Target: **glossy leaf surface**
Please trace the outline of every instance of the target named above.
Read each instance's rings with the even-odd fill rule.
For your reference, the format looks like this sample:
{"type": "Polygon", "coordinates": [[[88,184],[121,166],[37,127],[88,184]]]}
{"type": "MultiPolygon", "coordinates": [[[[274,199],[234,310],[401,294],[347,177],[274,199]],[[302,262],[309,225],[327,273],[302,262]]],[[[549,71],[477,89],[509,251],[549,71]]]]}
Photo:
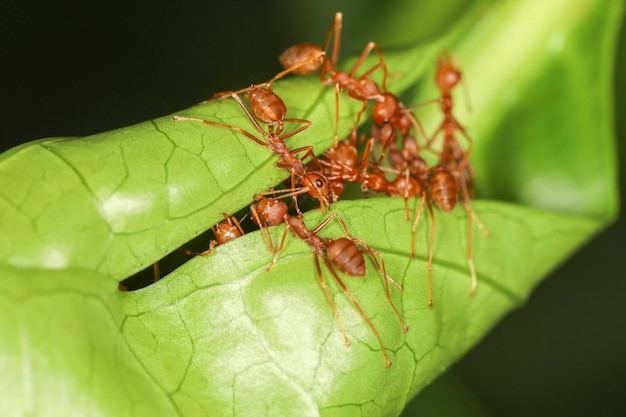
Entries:
{"type": "MultiPolygon", "coordinates": [[[[337,203],[331,211],[342,214],[352,234],[383,253],[388,274],[404,284],[402,294],[392,289],[392,297],[410,329],[405,335],[384,296],[382,280],[369,260],[365,278],[345,278],[348,285],[378,330],[394,366],[387,369],[373,333],[324,269],[324,274],[352,344],[348,348],[318,283],[311,253],[305,244],[291,237],[271,274],[264,271],[271,259],[258,232],[218,248],[210,258],[195,258],[154,285],[135,292],[119,293],[117,284],[210,227],[226,212],[233,212],[249,204],[253,195],[279,183],[288,175],[274,166],[276,158],[256,144],[230,130],[164,118],[90,137],[44,139],[9,151],[0,158],[0,278],[2,377],[0,408],[16,415],[291,415],[398,415],[406,403],[480,339],[507,312],[521,304],[541,278],[615,216],[616,199],[611,90],[613,47],[621,12],[618,2],[554,2],[548,6],[533,2],[501,2],[471,10],[454,31],[428,45],[385,53],[390,69],[403,75],[389,83],[391,91],[405,91],[405,102],[420,102],[436,96],[431,84],[436,58],[445,47],[458,55],[470,93],[472,113],[456,108],[475,141],[473,165],[477,173],[477,193],[490,200],[477,200],[471,205],[492,234],[488,239],[474,230],[474,259],[480,280],[476,297],[468,298],[467,217],[461,207],[447,215],[437,211],[434,275],[435,309],[427,309],[426,269],[429,223],[425,215],[418,229],[418,259],[409,259],[410,224],[405,221],[402,199],[372,198],[337,203]],[[526,36],[529,17],[538,18],[532,36],[526,36]]],[[[275,88],[288,105],[290,116],[313,120],[313,127],[287,141],[292,148],[310,144],[319,152],[331,145],[334,126],[334,93],[312,77],[280,81],[275,88]]],[[[180,113],[253,129],[239,107],[230,99],[188,109],[180,113]]],[[[346,98],[342,102],[341,133],[346,131],[359,104],[346,98]]],[[[435,108],[417,110],[430,132],[439,119],[435,108]]],[[[304,218],[311,229],[324,218],[317,211],[304,218]]],[[[340,237],[341,229],[334,224],[319,234],[340,237]]],[[[276,239],[283,233],[280,227],[272,231],[276,239]]]]}

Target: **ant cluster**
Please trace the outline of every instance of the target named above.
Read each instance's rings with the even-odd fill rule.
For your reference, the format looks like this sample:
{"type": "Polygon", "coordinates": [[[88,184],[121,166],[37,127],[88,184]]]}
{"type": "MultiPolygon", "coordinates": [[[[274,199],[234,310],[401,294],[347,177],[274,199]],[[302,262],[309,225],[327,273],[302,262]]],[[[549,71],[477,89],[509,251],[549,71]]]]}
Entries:
{"type": "MultiPolygon", "coordinates": [[[[285,69],[269,81],[242,90],[218,93],[211,100],[232,98],[237,102],[251,123],[254,133],[241,127],[192,117],[174,116],[173,120],[180,122],[197,122],[238,132],[278,156],[277,168],[287,170],[290,175],[289,185],[282,189],[274,189],[255,195],[247,216],[259,227],[267,247],[273,255],[268,271],[276,264],[290,231],[299,239],[307,243],[312,251],[318,280],[342,332],[346,345],[350,342],[323,276],[321,264],[327,269],[378,339],[387,367],[391,365],[378,331],[337,271],[349,276],[363,276],[365,272],[365,254],[369,256],[383,279],[386,298],[405,333],[409,329],[391,300],[389,281],[401,292],[403,287],[387,275],[382,254],[369,246],[365,241],[352,237],[343,219],[335,212],[315,227],[308,227],[302,219],[300,197],[307,194],[315,200],[323,213],[342,196],[347,183],[358,183],[365,194],[371,191],[405,199],[405,218],[410,222],[409,199],[418,198],[419,204],[411,224],[411,257],[415,256],[415,236],[419,220],[425,205],[431,221],[428,261],[428,307],[433,308],[432,274],[435,222],[434,206],[447,213],[460,204],[467,212],[468,225],[467,260],[471,277],[470,296],[475,293],[477,281],[472,255],[472,225],[474,221],[487,234],[471,208],[474,172],[469,162],[472,141],[466,130],[454,117],[452,90],[461,80],[461,73],[447,52],[440,57],[436,71],[436,84],[441,95],[433,100],[413,106],[405,106],[396,95],[387,90],[388,69],[380,49],[376,43],[370,41],[348,73],[336,69],[341,34],[342,14],[337,12],[329,29],[323,46],[307,43],[292,46],[279,57],[285,69]],[[322,84],[334,87],[336,108],[335,115],[334,146],[317,158],[312,146],[289,149],[285,140],[309,128],[312,121],[286,117],[287,105],[272,89],[273,82],[289,74],[309,75],[318,72],[322,84]],[[340,141],[338,137],[339,99],[341,92],[362,103],[348,137],[340,141]],[[428,136],[413,113],[417,107],[431,102],[438,103],[444,119],[434,133],[428,136]],[[340,224],[344,236],[337,238],[321,237],[320,232],[333,220],[340,224]],[[358,132],[359,122],[370,106],[373,123],[368,135],[358,132]],[[285,222],[286,227],[278,246],[273,242],[268,228],[285,222]],[[373,51],[378,61],[360,75],[356,75],[373,51]],[[427,163],[422,152],[430,152],[435,163],[427,163]],[[285,123],[298,124],[293,130],[285,131],[285,123]],[[292,198],[294,215],[284,199],[292,198]],[[376,73],[382,79],[380,85],[371,78],[376,73]]],[[[236,216],[224,214],[224,220],[212,228],[215,238],[204,252],[181,251],[189,255],[207,256],[219,245],[233,240],[245,234],[236,216]]]]}

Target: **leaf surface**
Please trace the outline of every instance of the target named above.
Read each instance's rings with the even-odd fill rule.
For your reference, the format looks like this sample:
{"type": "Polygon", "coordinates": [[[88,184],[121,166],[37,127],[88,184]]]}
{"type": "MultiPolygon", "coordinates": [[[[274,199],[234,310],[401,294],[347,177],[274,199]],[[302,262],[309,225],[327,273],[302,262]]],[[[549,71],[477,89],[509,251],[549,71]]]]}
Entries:
{"type": "MultiPolygon", "coordinates": [[[[385,297],[382,279],[369,259],[364,278],[345,277],[346,283],[380,333],[393,365],[387,369],[374,334],[324,268],[323,272],[352,345],[347,347],[318,282],[311,252],[307,245],[290,235],[284,251],[271,273],[264,271],[271,259],[258,232],[219,247],[209,258],[195,258],[155,284],[136,292],[118,292],[117,282],[142,269],[210,227],[226,212],[230,214],[249,204],[252,196],[281,182],[288,174],[275,168],[276,157],[235,131],[197,123],[172,121],[170,116],[89,137],[42,139],[0,155],[0,281],[2,377],[0,408],[13,415],[320,415],[398,415],[408,401],[476,343],[505,313],[522,304],[539,280],[615,217],[617,207],[611,93],[614,43],[623,6],[611,1],[554,2],[540,7],[536,2],[498,2],[471,9],[454,30],[430,43],[385,53],[389,68],[401,75],[388,83],[408,103],[418,103],[437,96],[431,84],[437,56],[447,47],[459,56],[473,109],[467,113],[460,98],[456,107],[475,142],[473,157],[478,195],[489,199],[472,201],[472,207],[491,232],[489,239],[474,228],[473,252],[480,283],[475,297],[468,298],[467,215],[460,207],[448,215],[436,210],[435,256],[433,269],[435,309],[427,309],[426,264],[430,227],[426,214],[418,224],[416,260],[410,259],[410,223],[405,221],[403,199],[375,198],[338,202],[331,211],[341,214],[352,234],[383,253],[388,274],[404,285],[404,292],[391,288],[392,299],[411,330],[404,334],[385,297]],[[536,30],[529,36],[525,30],[532,16],[536,30]]],[[[310,77],[277,81],[275,89],[287,103],[290,117],[312,119],[313,127],[287,140],[291,148],[312,144],[318,153],[331,145],[335,121],[334,92],[310,77]]],[[[234,100],[220,100],[178,112],[254,130],[234,100]]],[[[342,96],[340,133],[345,135],[360,104],[342,96]]],[[[417,109],[420,119],[431,132],[440,119],[434,106],[417,109]]],[[[324,216],[314,211],[304,217],[309,229],[320,223],[324,216]]],[[[342,230],[333,222],[319,234],[338,238],[342,230]]],[[[271,230],[277,240],[283,228],[271,230]]]]}

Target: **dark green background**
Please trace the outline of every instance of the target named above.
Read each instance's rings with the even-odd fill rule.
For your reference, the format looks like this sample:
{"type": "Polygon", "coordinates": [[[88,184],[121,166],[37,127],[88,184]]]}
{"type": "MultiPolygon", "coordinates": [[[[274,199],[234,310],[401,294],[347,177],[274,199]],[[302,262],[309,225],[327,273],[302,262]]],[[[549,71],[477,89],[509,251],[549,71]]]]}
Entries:
{"type": "MultiPolygon", "coordinates": [[[[277,57],[287,46],[302,41],[322,42],[334,11],[344,11],[342,55],[357,51],[373,39],[385,46],[433,36],[466,8],[466,1],[450,1],[432,7],[426,1],[412,8],[420,13],[401,13],[409,1],[320,1],[315,3],[292,1],[236,1],[220,4],[197,1],[178,3],[160,0],[127,2],[73,2],[38,0],[7,0],[0,3],[0,103],[3,120],[0,136],[0,151],[42,137],[85,135],[118,128],[177,111],[223,90],[238,88],[268,79],[279,70],[277,57]]],[[[624,258],[626,246],[626,223],[620,219],[556,271],[535,292],[525,307],[509,315],[480,345],[459,362],[453,370],[493,416],[626,416],[626,318],[624,258]]],[[[617,135],[623,164],[626,133],[626,82],[618,75],[626,70],[626,37],[622,34],[618,53],[615,88],[617,135]]]]}

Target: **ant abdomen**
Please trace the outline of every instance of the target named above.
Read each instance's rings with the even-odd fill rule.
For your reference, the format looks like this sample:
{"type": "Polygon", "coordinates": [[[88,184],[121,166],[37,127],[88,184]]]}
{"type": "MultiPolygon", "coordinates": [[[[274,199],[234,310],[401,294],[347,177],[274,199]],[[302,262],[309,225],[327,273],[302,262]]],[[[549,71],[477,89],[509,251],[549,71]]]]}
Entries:
{"type": "Polygon", "coordinates": [[[312,74],[320,69],[324,61],[324,57],[320,46],[312,43],[308,43],[304,42],[293,46],[287,49],[280,55],[279,60],[285,69],[296,68],[291,71],[295,74],[304,75],[312,74]]]}
{"type": "Polygon", "coordinates": [[[337,239],[327,239],[327,253],[330,260],[339,270],[348,275],[353,276],[364,276],[366,271],[364,258],[362,253],[353,241],[346,238],[339,238],[337,239]]]}
{"type": "MultiPolygon", "coordinates": [[[[285,104],[279,96],[271,91],[260,87],[252,87],[249,92],[250,107],[256,117],[266,124],[271,125],[277,124],[281,126],[286,116],[287,109],[285,104]]],[[[279,130],[276,134],[280,134],[279,130]]]]}
{"type": "Polygon", "coordinates": [[[456,179],[449,171],[439,169],[433,176],[430,181],[431,195],[433,200],[438,207],[445,212],[449,212],[453,210],[456,205],[458,198],[458,188],[456,179]]]}

